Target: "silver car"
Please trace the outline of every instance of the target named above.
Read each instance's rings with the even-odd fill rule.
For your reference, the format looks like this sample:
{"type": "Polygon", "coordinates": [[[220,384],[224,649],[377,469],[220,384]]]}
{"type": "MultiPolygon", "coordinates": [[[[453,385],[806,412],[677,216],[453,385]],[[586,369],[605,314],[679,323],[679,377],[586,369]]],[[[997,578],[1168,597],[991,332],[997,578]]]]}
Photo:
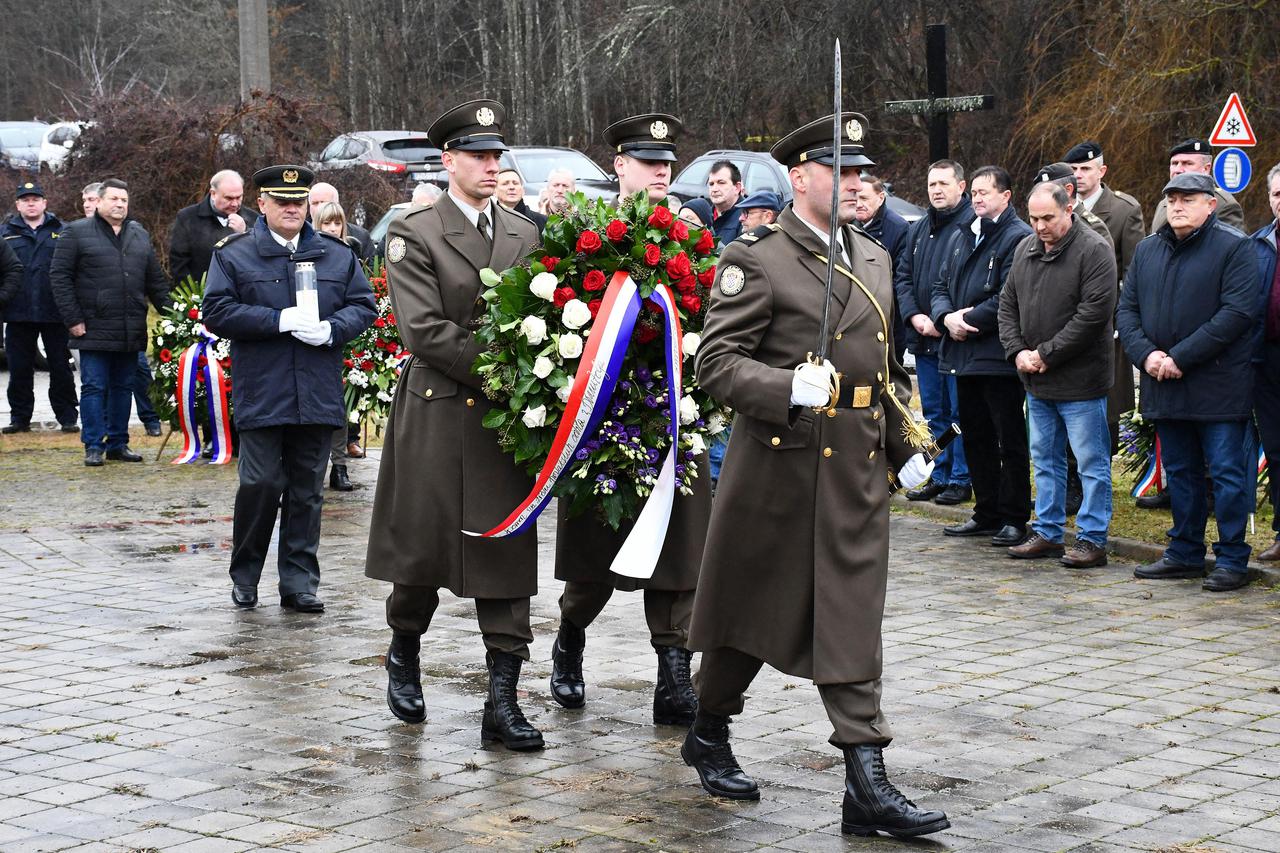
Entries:
{"type": "Polygon", "coordinates": [[[41,148],[48,125],[42,122],[26,121],[0,122],[0,157],[6,165],[13,169],[23,171],[37,171],[39,167],[41,148]]]}

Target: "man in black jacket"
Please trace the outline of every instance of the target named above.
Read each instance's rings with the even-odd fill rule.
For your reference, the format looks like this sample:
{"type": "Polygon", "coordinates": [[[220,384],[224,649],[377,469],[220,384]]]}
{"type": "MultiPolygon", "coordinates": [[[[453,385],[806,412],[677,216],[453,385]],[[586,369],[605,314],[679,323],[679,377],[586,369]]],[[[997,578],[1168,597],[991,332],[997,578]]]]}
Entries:
{"type": "Polygon", "coordinates": [[[77,398],[66,329],[58,312],[50,287],[49,270],[62,222],[47,210],[47,202],[40,187],[27,180],[18,186],[16,212],[6,220],[0,232],[6,245],[14,251],[22,268],[21,286],[5,309],[5,347],[8,358],[10,374],[7,392],[10,409],[10,423],[0,431],[8,433],[28,432],[34,409],[34,378],[38,341],[42,340],[50,372],[49,401],[64,432],[77,432],[77,398]]]}
{"type": "Polygon", "coordinates": [[[969,521],[943,529],[946,536],[991,536],[991,545],[1007,547],[1018,545],[1026,538],[1026,525],[1030,517],[1030,461],[1024,407],[1025,392],[1014,367],[1005,357],[999,338],[998,310],[1001,290],[1013,260],[1014,249],[1032,231],[1011,206],[1011,177],[999,166],[984,166],[973,173],[969,187],[976,217],[968,229],[952,232],[942,262],[941,273],[933,288],[932,316],[935,327],[944,331],[938,364],[943,375],[956,377],[960,423],[966,441],[967,459],[975,497],[974,513],[969,521]]]}
{"type": "MultiPolygon", "coordinates": [[[[889,253],[894,269],[898,265],[905,249],[910,224],[886,204],[887,194],[883,181],[875,175],[865,172],[862,176],[862,188],[858,191],[855,218],[865,231],[883,245],[889,253]]],[[[893,304],[893,332],[895,356],[901,364],[906,348],[906,330],[895,293],[893,304]]]]}
{"type": "Polygon", "coordinates": [[[112,179],[103,182],[101,199],[94,215],[67,225],[60,233],[50,269],[50,283],[61,316],[71,335],[70,347],[80,349],[82,440],[86,448],[85,465],[93,467],[101,466],[105,458],[139,463],[143,458],[128,448],[128,425],[138,353],[147,348],[146,304],[148,300],[159,310],[167,304],[169,286],[146,230],[136,221],[128,219],[129,189],[123,181],[112,179]]]}
{"type": "Polygon", "coordinates": [[[230,169],[215,173],[210,180],[208,194],[197,203],[180,210],[171,228],[169,251],[169,267],[172,280],[179,283],[190,277],[198,282],[208,271],[214,246],[225,237],[251,229],[258,216],[257,212],[242,206],[245,183],[239,174],[230,169]]]}

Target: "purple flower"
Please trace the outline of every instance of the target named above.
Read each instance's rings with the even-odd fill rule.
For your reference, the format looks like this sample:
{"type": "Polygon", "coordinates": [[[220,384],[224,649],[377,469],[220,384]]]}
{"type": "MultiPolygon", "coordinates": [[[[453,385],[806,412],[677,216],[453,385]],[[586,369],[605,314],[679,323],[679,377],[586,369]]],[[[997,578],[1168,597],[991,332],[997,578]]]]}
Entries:
{"type": "Polygon", "coordinates": [[[677,479],[683,479],[685,472],[685,466],[682,464],[677,464],[675,467],[675,475],[677,479]]]}
{"type": "Polygon", "coordinates": [[[686,450],[684,453],[684,459],[687,461],[693,461],[695,457],[694,451],[690,450],[686,450]]]}
{"type": "Polygon", "coordinates": [[[623,392],[630,392],[633,386],[629,380],[622,380],[618,386],[619,390],[623,392]]]}
{"type": "Polygon", "coordinates": [[[657,408],[659,404],[658,400],[653,394],[649,394],[644,397],[644,403],[647,408],[657,408]]]}
{"type": "Polygon", "coordinates": [[[590,456],[590,452],[584,446],[578,450],[575,454],[575,459],[579,461],[586,461],[590,456]]]}
{"type": "Polygon", "coordinates": [[[635,375],[638,381],[645,383],[651,382],[652,374],[648,367],[644,365],[638,365],[635,370],[635,375]]]}
{"type": "Polygon", "coordinates": [[[646,451],[646,459],[650,465],[657,463],[660,457],[659,451],[651,448],[646,451]]]}

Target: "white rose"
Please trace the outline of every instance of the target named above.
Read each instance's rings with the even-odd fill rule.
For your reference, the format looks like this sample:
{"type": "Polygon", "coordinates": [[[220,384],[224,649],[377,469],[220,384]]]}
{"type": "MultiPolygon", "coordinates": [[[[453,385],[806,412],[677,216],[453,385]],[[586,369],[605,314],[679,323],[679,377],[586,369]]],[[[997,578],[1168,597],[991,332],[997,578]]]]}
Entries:
{"type": "Polygon", "coordinates": [[[590,310],[587,304],[577,299],[571,299],[564,307],[562,315],[562,321],[567,328],[574,329],[580,328],[592,319],[590,310]]]}
{"type": "Polygon", "coordinates": [[[546,421],[546,409],[545,405],[539,405],[536,407],[526,409],[522,415],[522,420],[525,425],[530,428],[534,428],[544,426],[546,421]]]}
{"type": "Polygon", "coordinates": [[[695,455],[700,455],[704,453],[706,449],[705,443],[701,435],[696,433],[691,436],[691,441],[690,448],[695,455]]]}
{"type": "Polygon", "coordinates": [[[357,424],[360,422],[360,413],[357,411],[353,411],[348,414],[348,420],[350,423],[357,424]]]}
{"type": "Polygon", "coordinates": [[[707,424],[707,430],[709,434],[716,435],[724,431],[726,427],[725,419],[719,412],[715,412],[709,418],[707,424]]]}
{"type": "Polygon", "coordinates": [[[553,301],[555,291],[557,287],[557,280],[553,273],[543,272],[534,276],[529,286],[530,290],[538,297],[548,301],[553,301]]]}
{"type": "Polygon", "coordinates": [[[550,359],[545,356],[538,356],[534,363],[532,370],[533,374],[540,379],[546,378],[554,369],[554,364],[550,359]]]}
{"type": "Polygon", "coordinates": [[[583,341],[581,337],[576,334],[571,333],[567,333],[560,336],[558,343],[558,350],[561,357],[567,359],[577,358],[583,353],[583,341]]]}
{"type": "Polygon", "coordinates": [[[700,335],[693,332],[688,332],[683,335],[682,342],[682,347],[685,357],[691,357],[695,355],[700,345],[700,335]]]}
{"type": "Polygon", "coordinates": [[[572,385],[567,384],[556,390],[556,397],[563,403],[567,403],[572,391],[572,385]]]}
{"type": "Polygon", "coordinates": [[[546,338],[547,334],[546,322],[540,318],[533,316],[526,316],[521,323],[519,329],[519,333],[527,338],[529,344],[535,346],[543,342],[546,338]]]}
{"type": "Polygon", "coordinates": [[[164,346],[164,338],[161,336],[157,336],[155,340],[155,346],[164,346]]]}
{"type": "Polygon", "coordinates": [[[698,419],[699,413],[698,407],[696,402],[690,395],[686,395],[681,398],[678,405],[680,423],[683,425],[691,424],[698,419]]]}
{"type": "Polygon", "coordinates": [[[163,322],[161,327],[163,332],[166,334],[173,334],[177,331],[175,325],[171,322],[167,320],[163,322]]]}

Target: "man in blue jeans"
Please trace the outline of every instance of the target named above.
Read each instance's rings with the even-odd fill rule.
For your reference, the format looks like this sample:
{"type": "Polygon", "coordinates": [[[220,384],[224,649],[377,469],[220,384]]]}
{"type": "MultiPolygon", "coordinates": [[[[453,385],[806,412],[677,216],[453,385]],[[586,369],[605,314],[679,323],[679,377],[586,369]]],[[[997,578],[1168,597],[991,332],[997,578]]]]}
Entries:
{"type": "MultiPolygon", "coordinates": [[[[904,251],[894,266],[894,285],[898,307],[906,325],[908,349],[913,353],[922,411],[935,439],[960,418],[955,376],[939,371],[938,353],[943,333],[931,320],[933,285],[939,278],[946,248],[953,233],[968,230],[975,217],[966,188],[963,166],[952,160],[940,160],[931,165],[928,174],[928,193],[930,208],[927,215],[911,225],[904,251]]],[[[909,500],[932,500],[941,504],[960,504],[971,497],[971,487],[962,441],[957,438],[937,460],[931,479],[906,494],[909,500]]]]}
{"type": "Polygon", "coordinates": [[[1256,482],[1243,448],[1253,405],[1253,341],[1260,318],[1258,265],[1255,250],[1243,233],[1218,221],[1214,178],[1199,171],[1175,175],[1164,187],[1167,222],[1139,244],[1126,277],[1116,322],[1128,358],[1141,369],[1140,414],[1156,423],[1169,490],[1173,520],[1168,547],[1159,561],[1136,569],[1135,577],[1150,579],[1204,578],[1208,511],[1204,476],[1206,469],[1213,484],[1218,534],[1215,569],[1202,583],[1208,591],[1235,590],[1248,584],[1247,563],[1251,549],[1244,537],[1256,482]]]}
{"type": "Polygon", "coordinates": [[[1035,471],[1036,518],[1028,541],[1008,549],[1008,557],[1020,559],[1056,557],[1067,567],[1081,569],[1107,565],[1106,545],[1112,511],[1109,431],[1107,421],[1107,394],[1113,382],[1113,318],[1116,300],[1116,263],[1112,246],[1073,212],[1073,203],[1063,186],[1052,182],[1038,184],[1027,197],[1028,220],[1034,232],[1019,243],[999,304],[1000,337],[1006,357],[1013,362],[1026,389],[1030,431],[1030,452],[1035,471]],[[1076,518],[1077,538],[1070,552],[1064,551],[1068,443],[1076,456],[1084,497],[1076,518]]]}

